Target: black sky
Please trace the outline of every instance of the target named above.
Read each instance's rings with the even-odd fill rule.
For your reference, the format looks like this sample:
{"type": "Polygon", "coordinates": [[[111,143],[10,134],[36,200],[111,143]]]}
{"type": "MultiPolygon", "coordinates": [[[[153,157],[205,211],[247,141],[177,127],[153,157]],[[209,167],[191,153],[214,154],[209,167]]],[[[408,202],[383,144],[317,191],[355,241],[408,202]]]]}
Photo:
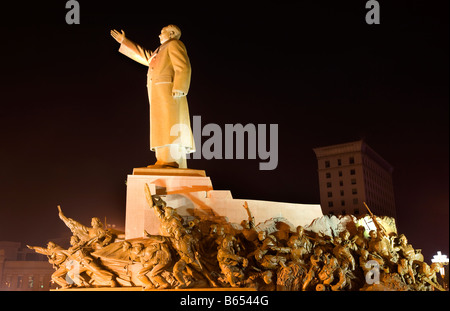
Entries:
{"type": "Polygon", "coordinates": [[[422,248],[428,260],[438,249],[448,254],[449,237],[448,172],[449,145],[448,92],[448,2],[404,1],[381,1],[381,25],[365,24],[365,1],[303,1],[294,5],[288,2],[221,3],[211,2],[206,5],[179,5],[174,2],[158,4],[142,1],[79,1],[81,8],[81,25],[65,24],[65,1],[22,1],[18,4],[2,5],[0,23],[1,46],[0,177],[0,239],[41,244],[68,231],[58,218],[56,206],[60,203],[67,216],[88,224],[92,216],[107,217],[108,221],[123,226],[125,213],[126,179],[134,168],[154,163],[154,156],[148,149],[148,108],[146,88],[146,68],[117,53],[118,45],[109,35],[110,28],[124,29],[128,37],[151,49],[157,48],[160,29],[171,22],[181,27],[193,69],[191,88],[188,98],[191,116],[202,116],[202,124],[279,124],[279,164],[275,171],[258,171],[258,160],[190,160],[189,167],[206,170],[216,189],[230,189],[236,198],[302,203],[319,203],[319,197],[316,160],[312,148],[362,139],[394,166],[394,188],[396,196],[398,229],[407,236],[415,248],[422,248]]]}

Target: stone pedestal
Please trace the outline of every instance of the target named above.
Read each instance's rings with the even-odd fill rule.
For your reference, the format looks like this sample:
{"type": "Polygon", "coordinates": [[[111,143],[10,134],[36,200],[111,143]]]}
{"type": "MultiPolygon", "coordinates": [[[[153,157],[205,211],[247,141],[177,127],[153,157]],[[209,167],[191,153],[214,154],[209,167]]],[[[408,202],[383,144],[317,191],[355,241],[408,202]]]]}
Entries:
{"type": "Polygon", "coordinates": [[[159,220],[155,214],[154,210],[150,208],[145,196],[145,184],[148,184],[152,195],[156,194],[161,196],[166,201],[168,206],[176,208],[178,213],[184,217],[193,217],[195,205],[194,202],[198,201],[201,197],[206,197],[206,193],[212,189],[212,184],[210,178],[206,176],[205,172],[200,170],[184,169],[165,169],[135,168],[132,175],[128,175],[127,184],[126,218],[125,229],[126,239],[142,237],[145,229],[149,234],[160,234],[159,229],[159,220]]]}
{"type": "Polygon", "coordinates": [[[294,230],[297,225],[307,226],[315,219],[323,215],[319,204],[304,204],[276,202],[256,200],[234,199],[230,191],[226,190],[214,190],[210,178],[206,176],[205,171],[189,169],[169,169],[135,168],[132,175],[128,175],[127,186],[126,219],[125,229],[126,239],[143,237],[144,229],[151,234],[160,234],[159,227],[159,220],[155,214],[154,210],[149,207],[145,195],[145,184],[149,185],[151,193],[161,195],[170,207],[175,208],[179,214],[187,221],[197,217],[214,221],[221,221],[239,224],[248,218],[246,211],[243,206],[246,201],[257,223],[262,223],[272,218],[286,218],[294,230]]]}

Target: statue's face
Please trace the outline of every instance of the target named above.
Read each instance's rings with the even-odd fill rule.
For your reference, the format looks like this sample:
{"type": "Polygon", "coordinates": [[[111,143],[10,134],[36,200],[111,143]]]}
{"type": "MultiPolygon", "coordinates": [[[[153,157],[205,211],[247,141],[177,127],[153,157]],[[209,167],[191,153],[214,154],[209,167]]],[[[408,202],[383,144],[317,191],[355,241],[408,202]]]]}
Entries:
{"type": "Polygon", "coordinates": [[[131,245],[128,243],[124,243],[122,246],[122,250],[125,251],[126,251],[131,248],[131,245]]]}
{"type": "Polygon", "coordinates": [[[271,279],[272,275],[267,273],[265,275],[264,273],[263,279],[266,284],[270,284],[272,281],[272,277],[271,279]]]}
{"type": "Polygon", "coordinates": [[[99,226],[98,219],[94,217],[94,218],[91,219],[91,226],[93,227],[97,227],[99,226]]]}
{"type": "Polygon", "coordinates": [[[407,243],[407,238],[404,236],[403,235],[400,239],[400,241],[402,245],[406,245],[407,243]]]}
{"type": "Polygon", "coordinates": [[[170,39],[170,30],[166,27],[165,27],[161,30],[161,34],[159,35],[160,41],[161,45],[162,44],[168,40],[170,39]]]}
{"type": "Polygon", "coordinates": [[[70,244],[73,246],[75,246],[79,241],[80,240],[76,237],[78,236],[72,236],[70,240],[70,244]]]}
{"type": "Polygon", "coordinates": [[[262,231],[258,233],[258,237],[260,241],[263,241],[266,237],[266,232],[264,231],[262,231]]]}
{"type": "Polygon", "coordinates": [[[343,237],[341,237],[345,240],[347,240],[349,238],[350,234],[348,231],[344,231],[343,233],[343,237]]]}

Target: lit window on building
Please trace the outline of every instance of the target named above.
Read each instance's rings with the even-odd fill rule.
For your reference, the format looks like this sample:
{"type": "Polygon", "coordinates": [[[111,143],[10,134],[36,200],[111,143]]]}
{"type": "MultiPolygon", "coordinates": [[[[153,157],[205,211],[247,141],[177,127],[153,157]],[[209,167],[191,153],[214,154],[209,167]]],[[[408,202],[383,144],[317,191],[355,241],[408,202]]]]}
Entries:
{"type": "Polygon", "coordinates": [[[7,275],[6,278],[5,283],[4,281],[4,286],[7,288],[11,288],[12,281],[12,277],[11,275],[7,275]]]}

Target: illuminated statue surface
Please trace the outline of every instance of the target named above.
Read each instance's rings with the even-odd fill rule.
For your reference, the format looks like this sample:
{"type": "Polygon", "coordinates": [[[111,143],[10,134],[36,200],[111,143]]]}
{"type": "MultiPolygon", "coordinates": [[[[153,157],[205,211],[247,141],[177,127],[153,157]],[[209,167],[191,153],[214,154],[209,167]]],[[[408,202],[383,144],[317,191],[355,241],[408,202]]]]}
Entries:
{"type": "Polygon", "coordinates": [[[161,45],[153,51],[144,48],[127,38],[124,31],[111,30],[111,34],[114,39],[121,44],[119,50],[123,54],[143,65],[148,66],[147,81],[148,96],[150,105],[150,149],[156,153],[157,161],[155,167],[173,167],[186,168],[186,154],[196,151],[191,128],[187,98],[190,85],[191,73],[191,68],[185,45],[180,41],[181,33],[180,29],[174,25],[170,25],[163,28],[159,36],[161,45]]]}

